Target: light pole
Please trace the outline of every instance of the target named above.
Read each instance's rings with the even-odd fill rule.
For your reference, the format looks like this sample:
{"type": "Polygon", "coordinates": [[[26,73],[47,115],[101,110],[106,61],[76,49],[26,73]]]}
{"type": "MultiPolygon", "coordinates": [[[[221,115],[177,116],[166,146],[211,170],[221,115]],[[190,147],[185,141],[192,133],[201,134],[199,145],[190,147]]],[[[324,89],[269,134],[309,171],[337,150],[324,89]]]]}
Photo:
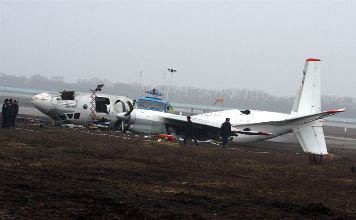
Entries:
{"type": "Polygon", "coordinates": [[[169,75],[171,75],[169,81],[168,89],[167,92],[166,101],[168,101],[169,92],[170,88],[173,75],[173,73],[177,71],[177,70],[172,68],[168,68],[168,70],[171,74],[169,75]]]}

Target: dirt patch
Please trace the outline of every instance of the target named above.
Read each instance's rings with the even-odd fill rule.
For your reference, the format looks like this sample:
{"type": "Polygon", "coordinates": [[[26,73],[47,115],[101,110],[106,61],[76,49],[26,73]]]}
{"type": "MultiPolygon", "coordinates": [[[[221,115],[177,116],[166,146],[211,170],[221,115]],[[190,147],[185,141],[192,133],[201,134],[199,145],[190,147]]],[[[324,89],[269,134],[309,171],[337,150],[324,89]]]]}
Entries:
{"type": "Polygon", "coordinates": [[[47,126],[32,126],[20,124],[17,130],[0,130],[0,219],[228,219],[237,219],[324,218],[328,219],[341,218],[356,218],[356,174],[351,172],[351,167],[356,165],[356,151],[335,150],[338,157],[317,166],[310,164],[308,156],[301,153],[298,145],[288,146],[284,143],[267,142],[227,149],[209,145],[193,146],[185,146],[160,143],[153,138],[108,131],[91,131],[83,129],[76,130],[47,126]]]}

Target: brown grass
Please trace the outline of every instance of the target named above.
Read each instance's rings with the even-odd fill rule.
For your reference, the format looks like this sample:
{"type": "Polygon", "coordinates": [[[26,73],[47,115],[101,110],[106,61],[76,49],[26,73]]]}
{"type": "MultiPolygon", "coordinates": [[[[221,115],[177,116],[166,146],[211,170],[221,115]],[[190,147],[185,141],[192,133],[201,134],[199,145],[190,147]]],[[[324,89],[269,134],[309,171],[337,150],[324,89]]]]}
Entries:
{"type": "Polygon", "coordinates": [[[155,138],[146,139],[140,136],[109,132],[64,129],[57,127],[23,127],[21,124],[18,130],[0,130],[0,218],[27,219],[205,219],[276,219],[285,218],[289,219],[320,218],[328,219],[341,218],[356,218],[356,197],[355,186],[356,174],[350,171],[351,166],[356,164],[355,151],[335,150],[341,157],[334,160],[323,162],[320,166],[310,165],[308,155],[295,153],[300,151],[298,146],[279,143],[264,142],[248,146],[241,146],[237,149],[223,149],[210,145],[202,145],[198,147],[190,145],[185,146],[157,142],[155,138]]]}

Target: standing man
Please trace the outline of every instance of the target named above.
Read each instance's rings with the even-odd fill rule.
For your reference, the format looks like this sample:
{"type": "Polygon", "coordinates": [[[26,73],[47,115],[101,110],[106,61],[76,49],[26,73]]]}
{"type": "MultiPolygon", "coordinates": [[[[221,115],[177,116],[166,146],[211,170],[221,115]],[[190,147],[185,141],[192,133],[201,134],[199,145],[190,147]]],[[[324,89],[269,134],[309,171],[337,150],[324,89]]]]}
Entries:
{"type": "Polygon", "coordinates": [[[189,116],[187,116],[187,121],[185,135],[183,143],[186,144],[187,139],[190,138],[194,141],[195,145],[197,146],[199,145],[195,137],[194,138],[193,124],[191,120],[191,117],[189,116]]]}
{"type": "Polygon", "coordinates": [[[6,124],[6,119],[8,103],[8,99],[5,99],[5,100],[2,106],[2,117],[1,128],[5,128],[6,124]]]}
{"type": "Polygon", "coordinates": [[[221,138],[222,136],[222,141],[223,141],[222,143],[223,147],[227,147],[226,146],[228,142],[228,139],[231,135],[231,129],[230,118],[226,118],[226,121],[221,125],[220,134],[221,138]]]}
{"type": "Polygon", "coordinates": [[[15,126],[16,118],[18,114],[19,111],[18,100],[14,100],[13,105],[13,114],[11,118],[11,127],[14,128],[15,126]]]}
{"type": "Polygon", "coordinates": [[[5,128],[9,129],[11,127],[13,115],[14,115],[14,105],[13,100],[12,98],[8,100],[7,108],[5,116],[6,120],[5,124],[5,128]]]}

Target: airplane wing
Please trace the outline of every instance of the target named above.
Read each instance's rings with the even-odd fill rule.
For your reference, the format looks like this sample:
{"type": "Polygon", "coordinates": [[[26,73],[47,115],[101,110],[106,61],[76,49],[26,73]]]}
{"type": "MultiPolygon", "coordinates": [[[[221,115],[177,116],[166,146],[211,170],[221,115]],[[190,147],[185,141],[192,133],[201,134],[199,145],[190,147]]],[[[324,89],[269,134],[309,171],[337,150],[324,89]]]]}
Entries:
{"type": "Polygon", "coordinates": [[[345,111],[345,108],[341,109],[329,110],[319,113],[318,113],[302,116],[298,116],[290,118],[285,120],[279,121],[271,121],[258,123],[248,124],[241,124],[234,126],[236,128],[256,126],[260,125],[275,126],[286,126],[284,125],[293,126],[302,126],[321,119],[340,113],[345,111]]]}
{"type": "MultiPolygon", "coordinates": [[[[220,132],[221,124],[212,122],[211,121],[203,120],[192,117],[191,120],[195,129],[197,130],[201,130],[205,135],[204,136],[214,137],[218,137],[220,132]]],[[[164,117],[164,120],[167,126],[173,127],[175,129],[180,129],[181,131],[185,129],[185,126],[187,121],[186,116],[170,114],[164,117]]],[[[252,135],[272,135],[269,133],[260,131],[246,130],[241,129],[232,127],[231,129],[232,131],[232,136],[237,136],[237,134],[252,135]]]]}

